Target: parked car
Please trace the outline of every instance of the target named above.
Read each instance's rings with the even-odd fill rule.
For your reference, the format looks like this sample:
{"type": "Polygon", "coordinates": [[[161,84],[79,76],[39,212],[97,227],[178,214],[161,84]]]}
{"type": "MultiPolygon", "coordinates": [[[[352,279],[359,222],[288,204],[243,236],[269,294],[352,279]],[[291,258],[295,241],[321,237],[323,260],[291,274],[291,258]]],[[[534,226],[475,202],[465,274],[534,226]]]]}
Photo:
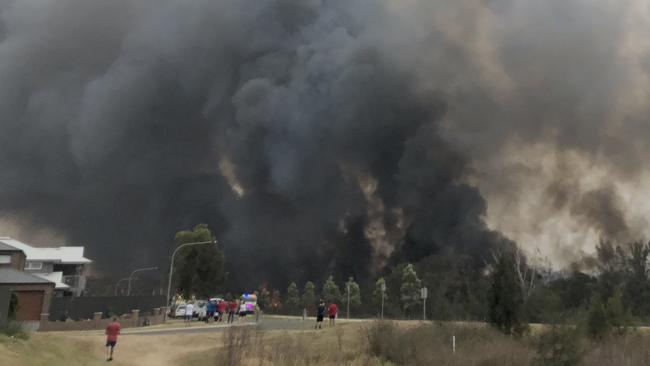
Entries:
{"type": "Polygon", "coordinates": [[[178,318],[179,317],[181,318],[185,316],[186,311],[186,306],[184,305],[178,305],[174,311],[174,317],[178,318]]]}

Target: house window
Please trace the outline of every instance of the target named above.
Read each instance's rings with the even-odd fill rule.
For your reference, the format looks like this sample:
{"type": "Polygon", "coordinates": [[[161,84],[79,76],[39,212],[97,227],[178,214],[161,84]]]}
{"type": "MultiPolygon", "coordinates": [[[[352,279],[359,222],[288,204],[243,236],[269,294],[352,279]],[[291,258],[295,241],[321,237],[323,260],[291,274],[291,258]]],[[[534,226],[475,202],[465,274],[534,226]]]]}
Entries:
{"type": "Polygon", "coordinates": [[[10,264],[11,262],[11,256],[9,255],[0,255],[0,264],[10,264]]]}
{"type": "Polygon", "coordinates": [[[43,265],[43,263],[41,262],[27,262],[25,268],[27,270],[38,270],[42,269],[43,265]]]}

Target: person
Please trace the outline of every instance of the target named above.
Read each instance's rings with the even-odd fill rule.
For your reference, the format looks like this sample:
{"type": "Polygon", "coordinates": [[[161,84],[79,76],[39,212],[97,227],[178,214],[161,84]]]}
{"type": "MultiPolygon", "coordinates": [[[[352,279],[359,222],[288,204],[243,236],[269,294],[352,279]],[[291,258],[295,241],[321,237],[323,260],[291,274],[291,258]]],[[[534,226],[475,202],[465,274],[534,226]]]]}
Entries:
{"type": "Polygon", "coordinates": [[[107,361],[112,361],[113,357],[114,349],[116,345],[118,336],[120,333],[121,325],[114,316],[111,323],[109,323],[105,330],[106,337],[107,357],[107,361]]]}
{"type": "Polygon", "coordinates": [[[193,317],[193,314],[194,306],[192,303],[188,303],[186,304],[185,313],[185,317],[184,315],[185,321],[185,325],[187,326],[191,326],[191,321],[193,317]]]}
{"type": "Polygon", "coordinates": [[[234,323],[235,315],[236,312],[238,307],[237,301],[233,299],[229,304],[228,315],[228,323],[234,323]]]}
{"type": "Polygon", "coordinates": [[[319,305],[317,311],[317,316],[315,329],[322,329],[322,324],[325,312],[325,304],[323,300],[320,300],[319,305]]]}
{"type": "Polygon", "coordinates": [[[247,308],[246,302],[242,301],[240,301],[239,310],[239,316],[240,318],[244,318],[247,314],[248,311],[247,308]]]}
{"type": "Polygon", "coordinates": [[[223,321],[223,314],[227,312],[228,310],[228,303],[224,300],[220,300],[218,304],[218,321],[221,322],[223,321]]]}
{"type": "Polygon", "coordinates": [[[335,326],[335,320],[337,316],[338,312],[338,308],[337,304],[332,302],[332,303],[329,304],[328,309],[329,322],[329,326],[335,326]]]}
{"type": "Polygon", "coordinates": [[[205,322],[207,323],[211,322],[209,321],[214,318],[216,310],[216,306],[215,301],[209,300],[206,306],[206,317],[205,322]]]}

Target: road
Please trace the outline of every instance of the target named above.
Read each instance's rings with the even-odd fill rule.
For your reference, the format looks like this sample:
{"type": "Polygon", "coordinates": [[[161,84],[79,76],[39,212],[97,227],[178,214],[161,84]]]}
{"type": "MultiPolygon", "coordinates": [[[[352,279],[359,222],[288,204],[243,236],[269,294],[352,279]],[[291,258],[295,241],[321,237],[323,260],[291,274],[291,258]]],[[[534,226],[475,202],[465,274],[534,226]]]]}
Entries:
{"type": "MultiPolygon", "coordinates": [[[[262,318],[258,323],[251,320],[246,320],[242,322],[238,322],[232,325],[222,323],[214,324],[207,324],[195,322],[189,327],[184,327],[179,322],[178,327],[168,328],[159,328],[155,327],[147,328],[130,328],[122,331],[122,335],[148,335],[153,336],[164,335],[187,334],[215,333],[223,331],[233,326],[251,326],[263,331],[282,330],[295,330],[310,329],[314,326],[315,322],[313,318],[309,318],[304,321],[299,317],[275,317],[271,316],[262,318]]],[[[349,320],[353,322],[363,321],[364,320],[349,320]]],[[[327,326],[327,320],[323,323],[327,326]]],[[[337,320],[341,322],[346,320],[337,320]]]]}

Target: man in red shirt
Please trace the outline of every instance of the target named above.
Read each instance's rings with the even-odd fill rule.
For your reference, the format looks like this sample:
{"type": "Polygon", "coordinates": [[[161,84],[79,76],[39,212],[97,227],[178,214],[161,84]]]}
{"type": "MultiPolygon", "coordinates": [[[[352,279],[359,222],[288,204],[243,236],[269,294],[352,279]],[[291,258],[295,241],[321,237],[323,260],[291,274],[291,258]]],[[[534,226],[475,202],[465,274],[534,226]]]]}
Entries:
{"type": "Polygon", "coordinates": [[[330,321],[329,320],[329,325],[331,326],[335,326],[335,320],[338,312],[338,308],[337,304],[333,303],[330,303],[328,307],[328,313],[330,321]]]}
{"type": "Polygon", "coordinates": [[[220,321],[220,323],[223,319],[223,314],[227,312],[228,311],[227,309],[228,305],[225,300],[220,300],[218,304],[218,313],[219,313],[218,317],[218,321],[220,321]]]}
{"type": "Polygon", "coordinates": [[[117,318],[113,318],[112,322],[108,324],[105,331],[106,337],[107,356],[108,355],[107,361],[113,361],[113,353],[121,327],[119,322],[117,322],[117,318]]]}

